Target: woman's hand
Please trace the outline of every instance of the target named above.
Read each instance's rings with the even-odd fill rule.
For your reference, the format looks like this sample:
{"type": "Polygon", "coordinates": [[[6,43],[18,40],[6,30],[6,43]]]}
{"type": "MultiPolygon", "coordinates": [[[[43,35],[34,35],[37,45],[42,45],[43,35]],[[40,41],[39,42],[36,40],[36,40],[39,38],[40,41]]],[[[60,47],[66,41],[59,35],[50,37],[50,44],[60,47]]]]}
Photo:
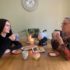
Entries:
{"type": "Polygon", "coordinates": [[[59,45],[64,44],[62,37],[60,36],[60,32],[58,31],[53,33],[53,38],[59,42],[57,43],[61,44],[59,45]]]}
{"type": "Polygon", "coordinates": [[[15,41],[16,37],[15,34],[11,34],[13,35],[9,36],[9,38],[11,41],[15,41]]]}
{"type": "Polygon", "coordinates": [[[64,44],[63,40],[59,33],[56,34],[57,41],[58,41],[60,45],[64,44]]]}
{"type": "Polygon", "coordinates": [[[52,37],[53,35],[53,39],[58,40],[56,39],[60,37],[60,32],[56,31],[58,32],[53,32],[52,37]]]}

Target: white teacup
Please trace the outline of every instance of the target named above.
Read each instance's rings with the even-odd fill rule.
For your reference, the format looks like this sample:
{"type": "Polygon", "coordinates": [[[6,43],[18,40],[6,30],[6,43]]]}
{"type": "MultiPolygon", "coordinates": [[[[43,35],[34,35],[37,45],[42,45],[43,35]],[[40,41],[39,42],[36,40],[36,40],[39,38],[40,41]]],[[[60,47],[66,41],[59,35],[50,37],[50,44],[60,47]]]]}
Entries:
{"type": "Polygon", "coordinates": [[[28,51],[22,51],[22,56],[25,61],[28,57],[28,51]]]}

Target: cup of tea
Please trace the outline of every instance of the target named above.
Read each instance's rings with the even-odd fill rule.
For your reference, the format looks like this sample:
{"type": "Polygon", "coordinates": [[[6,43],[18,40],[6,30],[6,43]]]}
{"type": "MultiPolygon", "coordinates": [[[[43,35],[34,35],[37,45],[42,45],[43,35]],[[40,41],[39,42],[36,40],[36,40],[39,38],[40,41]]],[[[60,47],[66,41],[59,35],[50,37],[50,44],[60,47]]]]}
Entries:
{"type": "Polygon", "coordinates": [[[28,57],[28,51],[24,50],[22,52],[22,56],[25,61],[28,57]]]}

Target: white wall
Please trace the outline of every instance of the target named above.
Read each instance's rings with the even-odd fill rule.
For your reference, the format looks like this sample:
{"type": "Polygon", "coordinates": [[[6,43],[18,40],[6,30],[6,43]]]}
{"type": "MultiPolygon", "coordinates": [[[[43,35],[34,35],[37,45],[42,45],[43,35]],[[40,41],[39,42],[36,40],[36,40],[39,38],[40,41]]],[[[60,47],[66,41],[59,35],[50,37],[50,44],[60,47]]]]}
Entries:
{"type": "Polygon", "coordinates": [[[51,35],[51,32],[52,34],[53,30],[57,28],[58,29],[60,29],[61,23],[64,17],[69,15],[70,10],[68,10],[69,5],[70,6],[68,1],[70,0],[37,0],[39,1],[39,5],[37,9],[36,10],[32,12],[28,12],[23,9],[21,5],[21,0],[0,0],[0,18],[5,18],[9,19],[12,25],[14,31],[17,32],[23,30],[27,28],[40,28],[41,30],[46,29],[47,29],[47,33],[50,39],[51,35]]]}
{"type": "Polygon", "coordinates": [[[68,14],[67,14],[70,18],[70,0],[66,0],[68,1],[67,8],[67,10],[68,14]]]}

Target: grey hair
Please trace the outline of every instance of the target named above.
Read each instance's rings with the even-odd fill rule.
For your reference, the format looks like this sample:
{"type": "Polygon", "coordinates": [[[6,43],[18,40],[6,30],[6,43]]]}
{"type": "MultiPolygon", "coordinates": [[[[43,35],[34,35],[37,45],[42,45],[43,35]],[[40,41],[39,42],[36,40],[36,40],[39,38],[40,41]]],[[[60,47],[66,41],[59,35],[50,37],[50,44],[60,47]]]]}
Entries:
{"type": "Polygon", "coordinates": [[[70,17],[66,17],[64,18],[70,21],[70,17]]]}

